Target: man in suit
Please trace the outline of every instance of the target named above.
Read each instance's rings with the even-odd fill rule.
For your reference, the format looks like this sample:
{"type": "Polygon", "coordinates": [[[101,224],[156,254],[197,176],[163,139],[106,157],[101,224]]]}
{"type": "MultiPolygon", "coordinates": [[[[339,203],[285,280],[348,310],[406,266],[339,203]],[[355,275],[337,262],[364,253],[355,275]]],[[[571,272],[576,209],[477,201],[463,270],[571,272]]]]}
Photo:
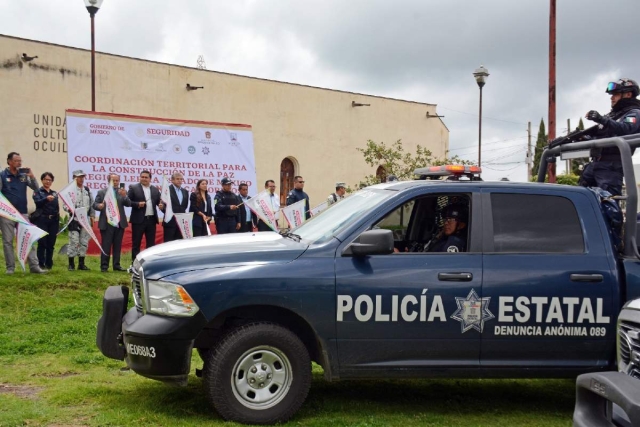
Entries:
{"type": "MultiPolygon", "coordinates": [[[[184,180],[183,175],[176,171],[171,177],[170,195],[171,201],[171,206],[173,213],[183,213],[187,212],[189,197],[187,190],[181,188],[184,180]]],[[[167,222],[163,222],[164,232],[164,242],[183,239],[175,218],[171,218],[171,221],[167,222]]]]}
{"type": "Polygon", "coordinates": [[[244,183],[240,183],[238,189],[241,201],[244,204],[240,207],[241,211],[241,226],[239,232],[252,232],[254,227],[255,222],[255,216],[245,202],[252,198],[248,194],[248,184],[244,183]]]}
{"type": "Polygon", "coordinates": [[[152,176],[149,170],[143,170],[140,174],[139,179],[139,183],[131,185],[127,195],[131,202],[131,207],[130,222],[132,226],[132,262],[140,252],[143,235],[145,237],[146,249],[155,245],[156,226],[158,222],[158,217],[156,207],[163,209],[163,205],[160,199],[160,192],[157,187],[151,185],[151,180],[152,176]]]}
{"type": "Polygon", "coordinates": [[[97,195],[94,202],[94,209],[101,212],[98,225],[101,234],[103,255],[101,253],[101,271],[104,272],[108,271],[111,252],[113,255],[113,271],[126,271],[120,264],[121,248],[124,232],[128,225],[124,209],[125,206],[131,206],[131,202],[124,188],[119,186],[120,182],[120,176],[116,174],[110,174],[110,185],[98,191],[97,195]],[[106,205],[107,190],[114,192],[120,219],[119,223],[115,226],[110,225],[107,220],[106,205]]]}

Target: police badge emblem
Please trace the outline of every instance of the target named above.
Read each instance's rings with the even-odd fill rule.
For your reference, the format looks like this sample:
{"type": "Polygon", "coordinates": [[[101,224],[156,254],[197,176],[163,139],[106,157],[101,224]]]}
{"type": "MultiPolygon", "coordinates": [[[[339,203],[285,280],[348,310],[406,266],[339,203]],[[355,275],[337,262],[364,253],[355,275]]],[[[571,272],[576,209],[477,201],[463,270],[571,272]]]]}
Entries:
{"type": "Polygon", "coordinates": [[[457,246],[450,246],[447,248],[447,252],[459,252],[459,250],[457,246]]]}
{"type": "Polygon", "coordinates": [[[491,297],[481,298],[478,296],[474,289],[472,289],[466,298],[460,297],[455,297],[458,309],[454,313],[451,318],[460,322],[461,326],[461,334],[471,329],[475,329],[479,332],[483,332],[484,322],[496,317],[489,311],[488,307],[491,297]]]}

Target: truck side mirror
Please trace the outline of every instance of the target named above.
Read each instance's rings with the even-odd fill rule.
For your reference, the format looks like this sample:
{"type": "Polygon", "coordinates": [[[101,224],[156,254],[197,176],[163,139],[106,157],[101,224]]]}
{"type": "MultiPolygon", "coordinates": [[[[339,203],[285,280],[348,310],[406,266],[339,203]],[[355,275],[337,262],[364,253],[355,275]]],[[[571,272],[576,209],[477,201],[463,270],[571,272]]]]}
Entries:
{"type": "Polygon", "coordinates": [[[392,230],[382,229],[364,231],[356,240],[347,247],[343,253],[346,256],[350,255],[358,257],[373,255],[385,255],[393,253],[394,249],[394,240],[392,230]]]}

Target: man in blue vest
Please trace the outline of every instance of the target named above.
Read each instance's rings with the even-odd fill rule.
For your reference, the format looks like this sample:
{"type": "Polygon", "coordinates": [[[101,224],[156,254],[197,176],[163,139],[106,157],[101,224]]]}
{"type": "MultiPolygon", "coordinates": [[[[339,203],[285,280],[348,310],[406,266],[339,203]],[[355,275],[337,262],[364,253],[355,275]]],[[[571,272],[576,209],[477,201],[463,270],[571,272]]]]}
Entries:
{"type": "MultiPolygon", "coordinates": [[[[30,168],[23,168],[20,154],[16,152],[10,152],[7,157],[7,161],[8,167],[0,173],[0,190],[10,203],[26,218],[28,213],[27,206],[27,186],[36,192],[39,187],[37,180],[30,168]]],[[[15,238],[17,223],[4,217],[0,217],[0,229],[2,233],[3,247],[6,266],[6,274],[13,274],[15,271],[15,260],[13,242],[15,238]]],[[[28,256],[28,263],[31,273],[42,274],[47,272],[39,267],[35,248],[32,248],[28,256]]]]}

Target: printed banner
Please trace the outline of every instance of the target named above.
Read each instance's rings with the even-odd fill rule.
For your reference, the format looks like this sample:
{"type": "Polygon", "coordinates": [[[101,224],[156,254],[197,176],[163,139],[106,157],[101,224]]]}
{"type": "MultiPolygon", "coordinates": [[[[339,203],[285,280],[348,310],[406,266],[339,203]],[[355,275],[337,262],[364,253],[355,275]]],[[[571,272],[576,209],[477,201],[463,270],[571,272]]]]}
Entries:
{"type": "Polygon", "coordinates": [[[269,205],[269,190],[264,190],[255,196],[245,202],[245,205],[251,209],[258,217],[260,219],[268,225],[275,231],[277,231],[277,224],[275,214],[271,209],[269,205]]]}
{"type": "Polygon", "coordinates": [[[92,229],[91,224],[88,217],[87,208],[85,207],[81,207],[76,210],[74,214],[77,219],[79,223],[87,232],[100,250],[104,255],[104,252],[101,245],[92,229]]]}
{"type": "Polygon", "coordinates": [[[170,222],[173,216],[172,203],[170,195],[170,187],[171,183],[167,177],[163,175],[161,194],[161,199],[164,203],[165,208],[164,217],[164,222],[170,222]]]}
{"type": "Polygon", "coordinates": [[[76,201],[76,192],[77,184],[73,178],[70,183],[57,193],[60,198],[69,210],[72,215],[75,211],[76,201]]]}
{"type": "Polygon", "coordinates": [[[290,205],[282,208],[282,212],[288,224],[291,229],[295,228],[303,224],[306,219],[305,210],[306,204],[306,200],[304,199],[290,205]]]}
{"type": "Polygon", "coordinates": [[[311,216],[314,216],[320,213],[325,210],[329,207],[327,200],[319,205],[309,210],[311,216]]]}
{"type": "MultiPolygon", "coordinates": [[[[250,194],[257,193],[254,147],[252,129],[250,125],[168,119],[74,110],[66,110],[67,147],[69,178],[74,170],[81,169],[86,173],[85,183],[94,193],[107,185],[109,172],[119,174],[126,188],[139,181],[140,172],[147,169],[152,175],[151,183],[161,189],[163,176],[170,177],[175,171],[184,174],[183,188],[191,193],[199,179],[208,179],[208,192],[214,194],[221,189],[221,179],[227,177],[234,181],[236,190],[240,181],[248,184],[250,194]]],[[[125,208],[128,216],[130,208],[125,208]]]]}
{"type": "Polygon", "coordinates": [[[194,237],[193,235],[192,222],[193,216],[193,212],[188,213],[178,213],[174,214],[177,223],[181,233],[184,239],[190,239],[194,237]]]}
{"type": "Polygon", "coordinates": [[[0,193],[0,216],[22,224],[29,225],[29,221],[10,203],[2,193],[0,193]]]}
{"type": "Polygon", "coordinates": [[[18,259],[23,271],[26,271],[25,262],[34,243],[42,237],[48,235],[48,233],[33,225],[20,222],[17,229],[17,237],[18,259]]]}
{"type": "Polygon", "coordinates": [[[106,213],[107,217],[107,221],[111,226],[116,227],[120,224],[120,217],[116,195],[116,191],[113,186],[110,180],[108,186],[105,192],[105,195],[103,203],[105,204],[104,209],[106,213]]]}

